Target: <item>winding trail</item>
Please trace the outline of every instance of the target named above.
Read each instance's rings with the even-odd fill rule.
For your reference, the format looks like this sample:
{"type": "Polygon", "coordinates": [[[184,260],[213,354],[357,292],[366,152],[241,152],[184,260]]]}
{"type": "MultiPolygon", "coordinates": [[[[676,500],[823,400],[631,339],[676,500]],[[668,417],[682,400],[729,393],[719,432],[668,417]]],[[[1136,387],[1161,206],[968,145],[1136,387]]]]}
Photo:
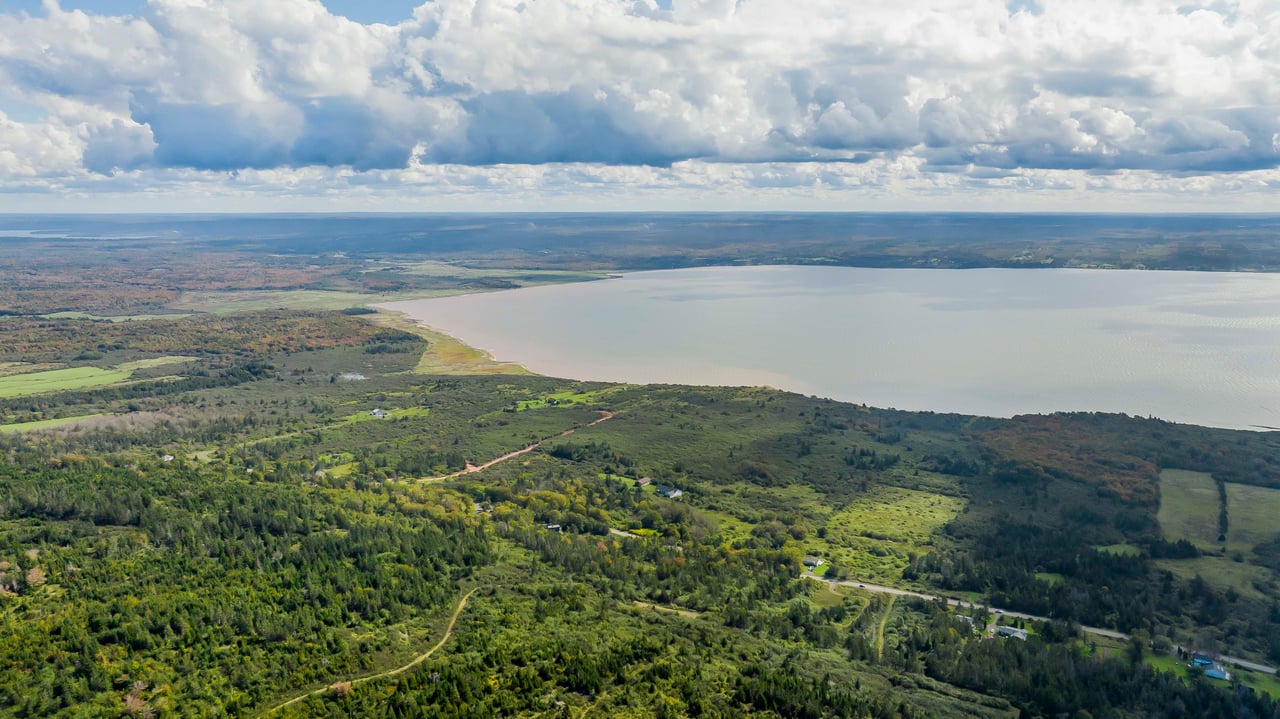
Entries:
{"type": "MultiPolygon", "coordinates": [[[[573,434],[580,427],[574,427],[550,438],[538,441],[522,449],[511,452],[480,465],[468,465],[465,469],[446,475],[418,479],[419,482],[435,482],[448,480],[487,469],[496,465],[514,458],[531,452],[540,447],[544,442],[573,434]]],[[[601,416],[584,426],[587,427],[594,426],[614,418],[614,413],[604,410],[599,410],[601,416]]]]}
{"type": "MultiPolygon", "coordinates": [[[[457,620],[465,607],[468,600],[479,588],[472,589],[462,596],[450,619],[442,638],[433,646],[404,665],[379,673],[350,680],[350,684],[353,686],[397,675],[405,672],[423,662],[441,648],[450,638],[457,620]]],[[[258,716],[262,717],[267,716],[309,697],[316,696],[331,690],[333,683],[319,689],[300,695],[261,712],[258,716]]]]}
{"type": "Polygon", "coordinates": [[[889,598],[884,613],[879,622],[877,627],[875,639],[877,657],[878,661],[883,661],[884,645],[885,641],[884,637],[886,626],[892,614],[897,595],[889,594],[889,598]]]}

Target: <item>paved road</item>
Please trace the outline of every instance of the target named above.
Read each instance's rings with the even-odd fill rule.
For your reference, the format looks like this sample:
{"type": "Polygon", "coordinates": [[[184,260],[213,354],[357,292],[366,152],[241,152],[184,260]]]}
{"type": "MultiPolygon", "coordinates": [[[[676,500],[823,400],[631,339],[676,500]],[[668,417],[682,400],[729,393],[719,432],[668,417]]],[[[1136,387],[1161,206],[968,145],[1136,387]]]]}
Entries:
{"type": "MultiPolygon", "coordinates": [[[[838,585],[855,587],[871,592],[913,597],[934,601],[942,599],[950,606],[960,607],[987,606],[972,603],[965,601],[890,587],[851,580],[844,581],[828,580],[817,577],[810,572],[805,576],[838,585]]],[[[1123,640],[1127,640],[1130,636],[1118,631],[1086,626],[1080,626],[1083,631],[1101,636],[1123,640]]],[[[1048,618],[1009,610],[990,607],[995,613],[1009,617],[1037,621],[1052,621],[1048,618]]]]}
{"type": "MultiPolygon", "coordinates": [[[[950,598],[852,580],[840,581],[821,578],[808,571],[803,576],[835,585],[855,587],[870,592],[912,597],[933,601],[944,599],[948,605],[959,607],[985,606],[950,598]]],[[[1277,668],[1221,654],[1217,659],[1222,663],[1273,675],[1277,674],[1277,668]]],[[[1128,640],[1131,636],[1118,631],[1081,625],[1080,629],[1084,632],[1119,640],[1128,640]]],[[[1035,621],[1052,621],[1050,618],[1013,611],[990,607],[995,612],[1004,616],[1035,621]]]]}
{"type": "Polygon", "coordinates": [[[1219,655],[1218,660],[1222,663],[1234,665],[1238,667],[1272,675],[1276,675],[1278,670],[1276,668],[1225,655],[1219,655]]]}

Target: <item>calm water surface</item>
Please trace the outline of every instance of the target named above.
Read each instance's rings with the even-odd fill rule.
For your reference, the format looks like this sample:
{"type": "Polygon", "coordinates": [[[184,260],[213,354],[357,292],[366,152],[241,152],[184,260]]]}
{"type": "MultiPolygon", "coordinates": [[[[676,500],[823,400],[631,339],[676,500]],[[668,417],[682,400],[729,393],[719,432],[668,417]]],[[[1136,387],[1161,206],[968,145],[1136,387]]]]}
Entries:
{"type": "Polygon", "coordinates": [[[1001,416],[1068,410],[1120,412],[1225,427],[1280,426],[1280,276],[1256,274],[1069,270],[923,270],[793,267],[734,267],[634,273],[606,281],[386,304],[506,361],[516,361],[541,374],[581,379],[652,383],[762,385],[877,406],[1001,416]]]}

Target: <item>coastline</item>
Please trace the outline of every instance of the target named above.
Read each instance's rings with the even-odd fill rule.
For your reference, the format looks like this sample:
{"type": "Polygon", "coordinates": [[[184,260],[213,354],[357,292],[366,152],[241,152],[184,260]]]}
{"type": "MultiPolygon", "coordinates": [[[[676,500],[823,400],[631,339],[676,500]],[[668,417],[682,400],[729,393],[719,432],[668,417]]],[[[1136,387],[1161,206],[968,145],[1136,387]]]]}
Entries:
{"type": "MultiPolygon", "coordinates": [[[[373,305],[381,314],[399,317],[399,327],[454,347],[447,362],[425,362],[418,371],[454,374],[520,373],[585,381],[700,386],[768,386],[794,393],[880,407],[998,418],[1080,412],[1123,414],[1214,428],[1266,432],[1280,424],[1264,408],[1249,416],[1188,410],[1206,390],[1203,381],[1174,394],[1125,379],[1167,348],[1181,369],[1164,375],[1165,390],[1202,360],[1176,352],[1178,345],[1157,334],[1182,329],[1183,316],[1169,317],[1157,300],[1168,289],[1182,299],[1186,278],[1222,278],[1223,273],[1132,271],[1132,277],[1163,278],[1131,285],[1112,274],[1123,270],[1059,269],[1056,294],[1045,295],[1044,310],[1057,314],[1077,311],[1084,322],[1129,320],[1134,323],[1123,345],[1110,345],[1117,329],[1100,325],[1090,336],[1127,369],[1109,374],[1094,388],[1117,401],[1071,401],[1071,366],[1086,359],[1061,348],[1063,334],[1027,323],[1040,305],[1018,309],[1028,291],[1038,298],[1045,283],[1007,269],[984,268],[1004,291],[977,304],[959,301],[969,285],[988,282],[967,272],[938,274],[924,269],[816,268],[799,265],[751,265],[617,273],[608,279],[630,278],[636,285],[599,291],[564,283],[535,287],[518,298],[496,297],[497,292],[468,292],[479,304],[457,304],[458,294],[427,314],[397,302],[373,305]],[[1039,363],[1020,362],[1001,375],[1003,364],[988,366],[990,341],[961,346],[942,366],[932,363],[929,370],[957,370],[959,385],[941,375],[898,387],[930,354],[921,334],[947,335],[966,321],[981,323],[984,332],[1012,333],[1020,342],[1053,343],[1043,380],[1026,369],[1039,363]],[[849,326],[831,326],[825,334],[860,333],[859,345],[885,351],[830,351],[826,340],[806,350],[795,317],[782,322],[781,336],[758,323],[798,296],[800,317],[826,312],[827,290],[842,291],[848,287],[881,325],[909,327],[882,335],[864,316],[849,326]],[[486,321],[485,332],[467,337],[497,342],[472,344],[443,329],[458,309],[486,321]],[[645,276],[655,277],[657,304],[628,316],[631,294],[649,291],[645,276]],[[745,314],[737,304],[721,312],[709,303],[725,292],[734,301],[760,294],[745,314]],[[535,353],[521,356],[502,340],[532,334],[535,353]],[[719,271],[748,271],[744,286],[720,283],[719,271]],[[774,273],[818,271],[816,280],[782,274],[781,288],[774,273]],[[983,392],[977,404],[965,400],[989,385],[1001,391],[983,392]],[[876,372],[874,362],[894,364],[888,375],[876,372]],[[871,274],[871,278],[842,278],[843,270],[871,274]],[[726,322],[732,337],[720,338],[716,327],[726,322]],[[1114,299],[1122,311],[1099,312],[1114,299]],[[1087,302],[1073,299],[1082,288],[1090,290],[1087,302]],[[595,319],[575,319],[576,306],[595,319]],[[1097,295],[1100,280],[1112,296],[1097,295]],[[833,359],[814,364],[818,352],[833,359]],[[692,303],[671,311],[671,302],[692,303]],[[878,360],[859,360],[888,352],[878,360]]],[[[1247,280],[1245,298],[1256,304],[1276,291],[1255,273],[1233,273],[1242,279],[1190,284],[1207,288],[1192,296],[1215,302],[1234,285],[1218,285],[1247,280]]],[[[1223,375],[1222,382],[1253,381],[1254,376],[1223,375]]],[[[1243,358],[1254,358],[1259,350],[1242,345],[1243,358]]],[[[1257,312],[1242,304],[1242,318],[1257,312]]],[[[1012,338],[992,335],[998,346],[1012,338]]],[[[1205,325],[1205,331],[1216,330],[1216,320],[1205,325]]],[[[1222,402],[1208,408],[1229,409],[1222,402]]]]}

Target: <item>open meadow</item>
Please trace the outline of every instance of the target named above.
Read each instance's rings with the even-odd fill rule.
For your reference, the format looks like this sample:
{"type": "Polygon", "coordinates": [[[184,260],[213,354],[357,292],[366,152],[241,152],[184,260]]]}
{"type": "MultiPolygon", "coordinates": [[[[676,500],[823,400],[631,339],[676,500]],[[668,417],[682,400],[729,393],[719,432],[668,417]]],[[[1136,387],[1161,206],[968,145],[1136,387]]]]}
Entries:
{"type": "Polygon", "coordinates": [[[29,373],[0,376],[0,398],[7,398],[85,389],[104,386],[123,382],[131,376],[132,370],[116,368],[112,369],[85,366],[29,373]]]}
{"type": "Polygon", "coordinates": [[[1164,536],[1171,541],[1186,539],[1205,551],[1221,549],[1218,523],[1220,502],[1216,484],[1208,473],[1166,469],[1160,473],[1160,505],[1158,518],[1164,536]]]}

